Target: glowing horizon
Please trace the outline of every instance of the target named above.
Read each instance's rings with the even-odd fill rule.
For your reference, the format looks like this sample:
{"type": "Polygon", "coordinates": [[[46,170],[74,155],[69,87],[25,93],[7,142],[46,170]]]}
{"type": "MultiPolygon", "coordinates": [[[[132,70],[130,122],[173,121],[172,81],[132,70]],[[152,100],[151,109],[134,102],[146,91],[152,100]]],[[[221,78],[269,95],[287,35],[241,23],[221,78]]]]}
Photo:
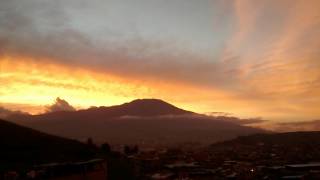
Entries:
{"type": "MultiPolygon", "coordinates": [[[[1,83],[7,83],[6,89],[2,89],[2,94],[8,94],[0,97],[0,102],[7,105],[12,104],[10,109],[26,111],[33,114],[42,113],[45,106],[53,102],[56,97],[62,97],[76,107],[81,108],[87,108],[91,106],[105,106],[116,105],[131,101],[135,99],[152,98],[162,99],[175,102],[175,104],[187,109],[192,109],[198,112],[206,112],[181,102],[181,97],[175,97],[167,98],[172,92],[177,94],[180,88],[189,92],[202,93],[206,90],[198,90],[185,84],[178,84],[172,85],[165,82],[144,79],[144,80],[125,79],[108,74],[91,71],[80,68],[62,66],[60,65],[38,63],[31,60],[27,60],[16,63],[10,58],[0,59],[0,64],[3,70],[0,76],[1,83]],[[19,102],[24,106],[34,106],[39,108],[32,111],[22,108],[14,108],[14,103],[19,107],[19,102]],[[10,91],[15,91],[14,95],[10,96],[10,91]],[[10,78],[10,82],[5,80],[10,78]],[[30,66],[32,70],[30,72],[30,66]]],[[[179,96],[188,96],[181,92],[179,96]]]]}
{"type": "Polygon", "coordinates": [[[76,1],[60,2],[44,1],[39,4],[34,0],[23,2],[16,0],[0,3],[0,105],[10,109],[27,111],[34,114],[43,112],[45,105],[51,104],[56,97],[61,97],[77,108],[87,108],[91,106],[105,106],[121,104],[135,99],[148,98],[162,99],[179,107],[199,113],[214,112],[226,112],[238,117],[259,117],[275,122],[316,120],[320,118],[320,56],[319,52],[320,42],[320,1],[314,0],[307,1],[299,0],[265,0],[259,1],[241,0],[233,1],[213,0],[195,1],[175,0],[171,2],[140,0],[136,2],[111,0],[107,2],[95,1],[76,1]]]}

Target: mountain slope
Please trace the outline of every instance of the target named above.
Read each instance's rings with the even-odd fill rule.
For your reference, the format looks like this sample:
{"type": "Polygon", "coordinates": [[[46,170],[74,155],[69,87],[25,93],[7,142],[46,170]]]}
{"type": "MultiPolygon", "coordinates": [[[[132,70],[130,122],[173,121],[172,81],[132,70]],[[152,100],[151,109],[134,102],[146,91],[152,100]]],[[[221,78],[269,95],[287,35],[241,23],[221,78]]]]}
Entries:
{"type": "Polygon", "coordinates": [[[91,137],[96,141],[101,142],[107,141],[111,143],[146,144],[171,144],[187,142],[193,142],[210,143],[222,140],[233,138],[240,135],[245,135],[260,132],[262,130],[247,127],[234,123],[215,118],[210,117],[183,110],[176,107],[163,101],[155,99],[142,99],[116,106],[91,108],[72,112],[56,112],[32,116],[28,115],[13,116],[9,118],[20,124],[53,134],[71,138],[84,139],[91,137]]]}
{"type": "Polygon", "coordinates": [[[272,146],[273,145],[290,146],[309,143],[310,144],[319,144],[320,146],[320,141],[318,141],[320,138],[320,131],[310,131],[308,132],[293,132],[279,133],[261,134],[257,134],[246,136],[242,136],[230,141],[222,142],[222,144],[230,144],[234,145],[238,144],[247,145],[253,145],[261,143],[272,146]]]}
{"type": "Polygon", "coordinates": [[[74,160],[84,159],[92,157],[92,151],[85,145],[77,141],[66,139],[59,137],[50,135],[28,128],[5,121],[0,119],[0,166],[6,165],[7,166],[14,165],[33,164],[37,164],[49,162],[65,161],[74,160]]]}
{"type": "Polygon", "coordinates": [[[234,160],[240,160],[256,162],[259,161],[269,162],[273,164],[278,163],[278,164],[285,163],[303,163],[307,162],[320,161],[320,140],[320,131],[316,131],[312,132],[291,132],[285,133],[263,134],[258,134],[246,136],[242,136],[232,140],[218,143],[214,144],[209,147],[209,151],[213,154],[218,157],[226,157],[230,158],[234,160]]]}

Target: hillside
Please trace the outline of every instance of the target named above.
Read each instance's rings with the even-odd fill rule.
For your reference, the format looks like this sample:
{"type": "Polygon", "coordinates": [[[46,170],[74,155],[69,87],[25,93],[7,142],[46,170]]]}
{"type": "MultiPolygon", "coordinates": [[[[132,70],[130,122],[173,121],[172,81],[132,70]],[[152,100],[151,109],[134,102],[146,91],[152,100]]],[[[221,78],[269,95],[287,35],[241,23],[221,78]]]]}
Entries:
{"type": "Polygon", "coordinates": [[[0,119],[0,168],[8,168],[12,166],[16,167],[18,166],[31,165],[50,162],[69,161],[76,160],[80,160],[89,158],[93,156],[93,152],[85,145],[77,141],[73,140],[66,139],[59,137],[50,135],[28,128],[5,121],[0,119]]]}
{"type": "Polygon", "coordinates": [[[257,160],[267,162],[274,164],[289,163],[302,163],[309,162],[320,161],[320,131],[314,132],[292,132],[286,133],[264,134],[259,134],[239,137],[233,140],[218,143],[211,145],[208,151],[212,153],[215,157],[226,158],[236,160],[250,161],[254,161],[258,164],[257,160]]]}
{"type": "Polygon", "coordinates": [[[261,132],[263,130],[243,126],[239,124],[212,117],[201,115],[188,111],[183,110],[161,100],[153,99],[142,99],[116,106],[106,107],[98,107],[82,110],[70,112],[61,111],[38,115],[23,115],[11,116],[9,119],[17,123],[52,134],[82,140],[91,137],[97,142],[109,142],[115,144],[132,144],[163,145],[189,142],[212,143],[218,141],[234,138],[240,135],[246,135],[261,132]]]}
{"type": "MultiPolygon", "coordinates": [[[[273,145],[290,146],[304,144],[304,145],[311,144],[319,144],[320,146],[320,141],[318,141],[320,138],[320,131],[308,131],[306,132],[293,132],[279,133],[261,134],[257,134],[246,136],[241,136],[235,139],[230,141],[223,142],[220,144],[226,144],[224,145],[230,144],[235,145],[239,144],[244,145],[253,145],[261,143],[272,146],[273,145]]],[[[217,143],[216,145],[219,145],[220,143],[217,143]]]]}

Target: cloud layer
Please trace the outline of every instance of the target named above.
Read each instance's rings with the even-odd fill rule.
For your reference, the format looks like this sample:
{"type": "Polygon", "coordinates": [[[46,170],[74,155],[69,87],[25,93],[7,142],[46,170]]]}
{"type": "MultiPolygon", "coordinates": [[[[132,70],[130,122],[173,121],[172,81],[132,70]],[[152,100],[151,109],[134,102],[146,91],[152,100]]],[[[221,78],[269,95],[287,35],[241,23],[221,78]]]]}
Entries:
{"type": "Polygon", "coordinates": [[[0,119],[5,119],[10,116],[19,115],[26,115],[29,113],[18,111],[13,111],[0,106],[0,119]]]}
{"type": "Polygon", "coordinates": [[[284,132],[293,131],[291,132],[298,131],[319,131],[320,129],[320,120],[313,120],[309,121],[305,121],[287,122],[279,123],[275,125],[274,125],[273,129],[277,131],[286,131],[284,132]]]}
{"type": "MultiPolygon", "coordinates": [[[[244,116],[262,116],[268,119],[311,119],[318,118],[320,114],[317,110],[320,104],[320,63],[319,58],[320,36],[320,3],[316,0],[302,1],[304,0],[221,1],[217,0],[198,2],[178,0],[166,4],[162,2],[137,1],[138,7],[128,1],[119,4],[115,1],[104,2],[100,1],[42,1],[34,0],[26,1],[13,0],[0,2],[0,58],[1,72],[0,81],[9,85],[0,89],[0,95],[4,95],[0,101],[5,101],[15,96],[14,89],[24,83],[16,79],[9,82],[13,72],[17,70],[12,67],[18,64],[23,69],[26,64],[42,64],[33,66],[34,71],[42,72],[37,75],[45,78],[26,78],[22,81],[29,86],[42,85],[49,88],[65,89],[61,95],[66,97],[76,91],[86,95],[103,91],[116,96],[123,97],[160,96],[165,99],[182,104],[192,109],[204,103],[202,112],[217,111],[229,112],[244,116]],[[128,83],[130,87],[118,94],[116,88],[111,89],[105,85],[90,84],[91,78],[80,81],[56,75],[56,80],[48,79],[47,73],[55,74],[59,71],[50,72],[43,64],[72,68],[82,68],[94,73],[87,75],[95,77],[96,73],[111,75],[129,81],[118,83],[126,87],[128,83]],[[179,93],[175,98],[164,90],[179,93]],[[134,79],[139,79],[139,83],[135,83],[134,79]],[[154,20],[147,19],[146,15],[154,20]],[[194,97],[187,96],[192,93],[194,97]]],[[[93,82],[109,83],[108,76],[93,82]]],[[[43,96],[48,96],[49,91],[42,87],[43,96]]],[[[65,77],[69,76],[71,71],[63,71],[65,77]]],[[[98,101],[102,95],[89,102],[95,105],[93,101],[98,101]]]]}

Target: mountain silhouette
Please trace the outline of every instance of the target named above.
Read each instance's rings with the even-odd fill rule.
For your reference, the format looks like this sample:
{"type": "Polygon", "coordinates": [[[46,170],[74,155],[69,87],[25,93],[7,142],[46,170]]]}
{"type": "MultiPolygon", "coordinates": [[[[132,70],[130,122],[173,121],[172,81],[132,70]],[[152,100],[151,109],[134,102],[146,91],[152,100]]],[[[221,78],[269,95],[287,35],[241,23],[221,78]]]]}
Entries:
{"type": "Polygon", "coordinates": [[[260,132],[263,130],[243,126],[239,124],[223,120],[223,117],[215,118],[195,113],[181,109],[161,100],[155,99],[140,99],[120,105],[107,107],[95,107],[83,110],[68,112],[64,111],[54,112],[37,115],[21,115],[8,117],[10,120],[23,125],[52,134],[75,139],[84,140],[89,137],[93,137],[97,142],[108,142],[118,144],[146,144],[161,145],[191,142],[210,143],[222,140],[234,138],[240,135],[245,135],[260,132]]]}
{"type": "Polygon", "coordinates": [[[23,120],[23,119],[34,120],[60,120],[61,118],[68,119],[80,119],[87,118],[91,120],[96,119],[102,119],[118,117],[126,116],[149,117],[153,116],[184,115],[190,115],[195,113],[188,111],[176,107],[164,101],[157,99],[138,99],[131,102],[120,105],[111,106],[107,107],[103,106],[99,107],[92,107],[88,109],[81,110],[75,111],[62,111],[48,112],[44,114],[36,115],[32,116],[25,114],[15,114],[8,118],[12,119],[23,120]]]}

